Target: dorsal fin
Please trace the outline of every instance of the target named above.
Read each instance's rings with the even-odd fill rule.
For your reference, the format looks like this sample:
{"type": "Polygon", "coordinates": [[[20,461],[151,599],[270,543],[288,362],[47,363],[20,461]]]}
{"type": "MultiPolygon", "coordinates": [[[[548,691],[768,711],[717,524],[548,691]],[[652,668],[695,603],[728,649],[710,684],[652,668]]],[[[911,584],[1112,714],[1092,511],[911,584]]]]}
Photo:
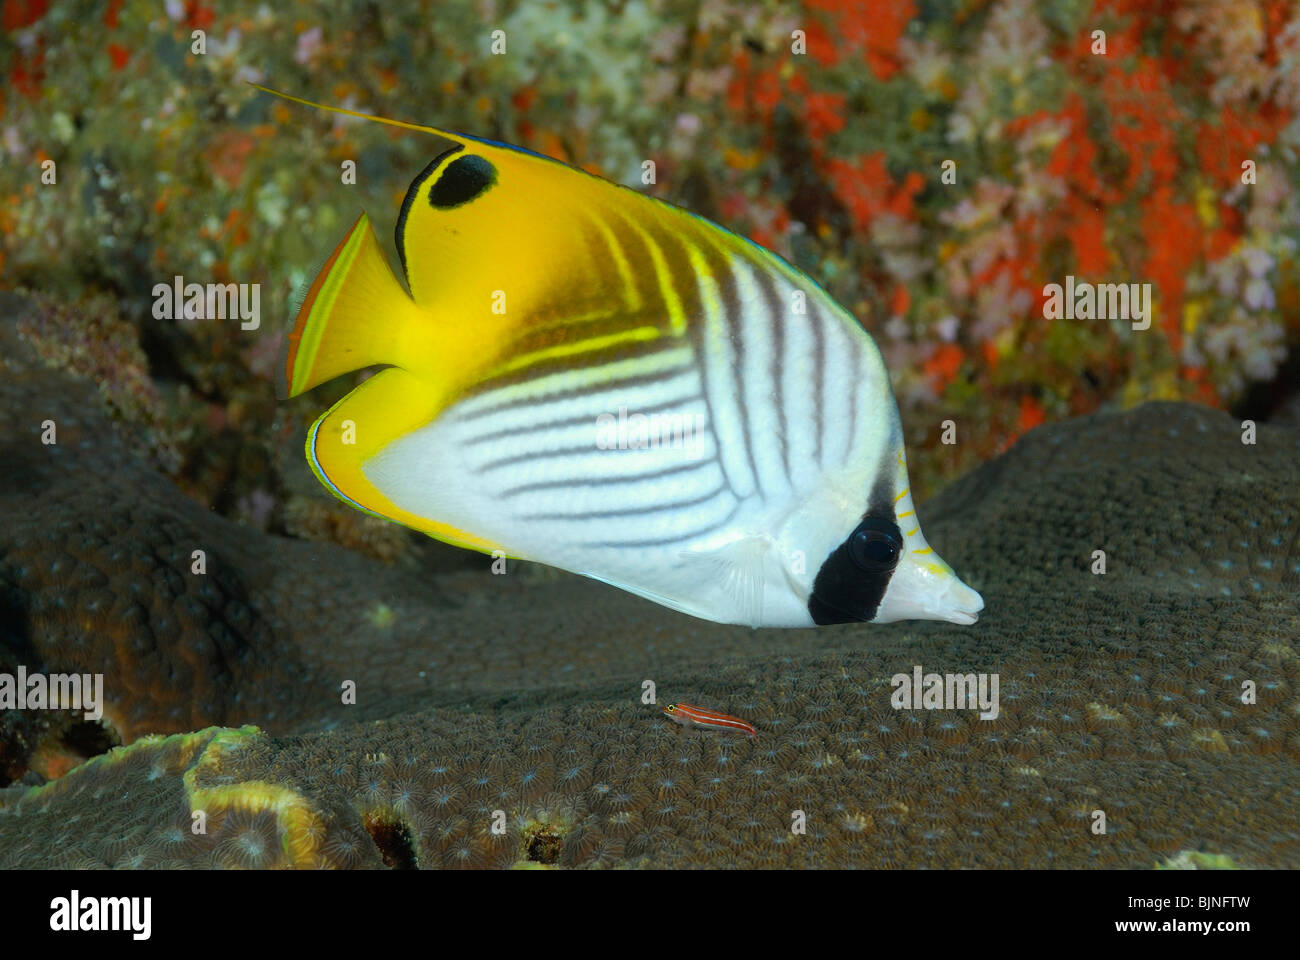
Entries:
{"type": "Polygon", "coordinates": [[[447,140],[446,149],[456,145],[464,146],[474,139],[425,125],[391,119],[348,109],[319,103],[295,96],[249,81],[250,86],[275,96],[319,110],[343,115],[401,128],[423,132],[447,140]]]}

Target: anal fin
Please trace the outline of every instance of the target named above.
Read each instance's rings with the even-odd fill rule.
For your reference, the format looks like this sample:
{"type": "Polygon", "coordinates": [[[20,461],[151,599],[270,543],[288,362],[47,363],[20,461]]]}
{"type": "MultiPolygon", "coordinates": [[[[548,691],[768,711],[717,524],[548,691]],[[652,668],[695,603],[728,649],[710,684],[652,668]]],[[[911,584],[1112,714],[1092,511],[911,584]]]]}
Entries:
{"type": "Polygon", "coordinates": [[[318,479],[339,499],[366,512],[409,526],[444,542],[489,553],[501,546],[438,518],[416,515],[398,506],[366,476],[365,465],[394,441],[426,425],[436,414],[445,400],[431,384],[399,368],[386,368],[353,390],[316,421],[306,436],[306,457],[318,479]]]}

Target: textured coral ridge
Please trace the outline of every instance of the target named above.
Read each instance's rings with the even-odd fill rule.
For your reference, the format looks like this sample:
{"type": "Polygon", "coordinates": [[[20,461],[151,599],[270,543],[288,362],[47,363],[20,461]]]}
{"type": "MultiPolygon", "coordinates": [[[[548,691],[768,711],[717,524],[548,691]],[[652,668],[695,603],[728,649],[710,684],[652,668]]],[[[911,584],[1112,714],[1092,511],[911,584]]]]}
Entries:
{"type": "Polygon", "coordinates": [[[910,624],[760,632],[703,624],[586,580],[460,574],[431,591],[464,596],[455,606],[371,561],[256,534],[207,515],[121,454],[72,380],[10,360],[0,383],[0,412],[23,427],[5,437],[3,565],[8,606],[6,652],[55,669],[104,669],[114,722],[132,727],[257,721],[262,729],[151,739],[82,766],[49,786],[0,791],[0,867],[75,863],[468,867],[555,866],[1153,866],[1188,850],[1250,866],[1300,867],[1300,708],[1296,643],[1300,622],[1300,435],[1262,425],[1254,447],[1226,415],[1195,406],[1157,404],[1034,430],[1005,455],[955,483],[921,512],[931,540],[989,603],[978,625],[910,624]],[[151,559],[138,603],[179,604],[200,588],[172,578],[168,550],[187,551],[206,542],[247,617],[113,619],[139,577],[137,552],[151,559]],[[888,678],[919,663],[929,672],[998,672],[1002,715],[992,722],[964,712],[891,710],[888,678]],[[654,679],[660,699],[685,699],[744,716],[760,729],[755,741],[683,733],[639,699],[643,680],[654,679]],[[55,454],[23,432],[46,415],[70,424],[55,454]],[[87,585],[52,563],[67,556],[102,579],[87,585]],[[338,678],[358,680],[358,706],[338,706],[338,678]],[[209,812],[208,834],[185,839],[195,804],[209,812]],[[807,835],[790,833],[793,811],[806,812],[807,835]],[[1258,704],[1241,703],[1242,681],[1255,681],[1258,704]],[[1094,810],[1105,811],[1107,834],[1090,833],[1094,810]],[[1106,575],[1090,572],[1095,549],[1107,554],[1106,575]]]}
{"type": "Polygon", "coordinates": [[[306,798],[287,777],[272,774],[274,781],[235,778],[229,772],[236,756],[248,752],[266,758],[256,726],[237,729],[210,728],[190,734],[148,737],[89,760],[65,777],[40,787],[7,790],[12,799],[0,808],[0,821],[23,832],[23,836],[7,836],[0,862],[8,865],[71,867],[180,868],[199,866],[238,868],[315,867],[339,864],[337,853],[350,835],[355,854],[346,858],[346,865],[377,866],[383,863],[353,812],[332,797],[306,798]]]}

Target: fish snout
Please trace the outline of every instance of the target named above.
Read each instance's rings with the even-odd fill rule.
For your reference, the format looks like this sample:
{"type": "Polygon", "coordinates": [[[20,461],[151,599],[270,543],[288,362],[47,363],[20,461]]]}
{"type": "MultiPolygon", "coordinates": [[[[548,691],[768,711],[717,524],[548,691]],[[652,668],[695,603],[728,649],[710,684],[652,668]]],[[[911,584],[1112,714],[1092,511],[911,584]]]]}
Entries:
{"type": "Polygon", "coordinates": [[[933,603],[927,606],[927,619],[942,620],[961,625],[970,625],[976,623],[985,605],[981,595],[954,575],[951,579],[951,585],[937,597],[933,603]]]}
{"type": "Polygon", "coordinates": [[[981,595],[962,581],[943,560],[933,554],[923,559],[908,556],[896,567],[874,622],[884,623],[902,620],[923,620],[944,621],[960,625],[975,624],[985,605],[981,595]]]}

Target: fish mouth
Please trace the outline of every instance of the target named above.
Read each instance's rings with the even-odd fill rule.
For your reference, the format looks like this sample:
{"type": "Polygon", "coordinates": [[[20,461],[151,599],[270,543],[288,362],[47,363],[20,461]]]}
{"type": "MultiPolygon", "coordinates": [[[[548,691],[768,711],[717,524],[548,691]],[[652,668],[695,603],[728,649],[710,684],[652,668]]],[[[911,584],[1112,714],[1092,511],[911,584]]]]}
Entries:
{"type": "Polygon", "coordinates": [[[945,621],[959,625],[967,626],[976,623],[985,605],[982,596],[970,587],[958,580],[943,598],[942,602],[926,607],[926,614],[931,619],[945,621]]]}
{"type": "Polygon", "coordinates": [[[892,597],[887,593],[882,604],[882,611],[873,622],[895,622],[903,620],[946,622],[961,626],[969,626],[976,623],[985,605],[980,594],[950,574],[939,591],[928,589],[931,585],[923,581],[919,584],[903,580],[898,585],[901,589],[892,597]]]}

